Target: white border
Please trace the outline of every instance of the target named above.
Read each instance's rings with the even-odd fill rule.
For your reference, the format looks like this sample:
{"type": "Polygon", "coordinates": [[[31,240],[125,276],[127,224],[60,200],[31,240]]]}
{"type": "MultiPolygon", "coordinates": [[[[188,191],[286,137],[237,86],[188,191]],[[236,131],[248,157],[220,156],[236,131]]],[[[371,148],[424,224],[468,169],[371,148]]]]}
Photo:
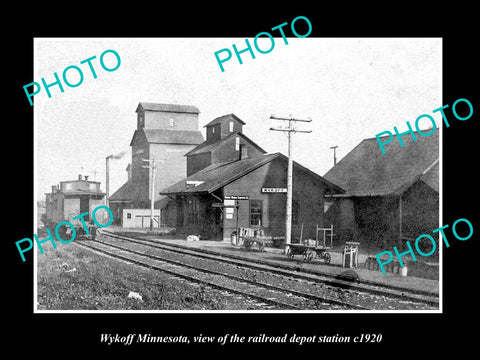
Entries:
{"type": "MultiPolygon", "coordinates": [[[[60,313],[71,314],[172,314],[239,314],[297,314],[301,315],[312,314],[375,314],[379,313],[398,314],[434,314],[443,313],[443,243],[441,247],[439,237],[439,309],[433,310],[38,310],[37,299],[37,251],[34,250],[33,260],[34,274],[33,313],[38,314],[56,314],[60,313]]],[[[439,173],[439,225],[443,227],[443,119],[439,123],[440,130],[439,173]]],[[[36,107],[33,105],[34,119],[34,199],[33,203],[34,209],[34,226],[33,233],[36,234],[37,228],[37,203],[38,196],[36,183],[37,175],[37,115],[36,107]]],[[[417,39],[437,39],[441,40],[440,45],[442,55],[440,59],[440,81],[441,85],[439,97],[442,101],[439,107],[443,105],[443,41],[443,37],[420,37],[417,39]]],[[[34,69],[34,78],[37,78],[37,39],[33,37],[34,69]]],[[[109,38],[73,38],[77,41],[104,40],[109,38]]],[[[117,41],[128,40],[133,38],[111,38],[117,41]]],[[[384,39],[405,39],[401,37],[390,37],[384,39]]],[[[374,37],[366,37],[368,39],[377,39],[374,37]]],[[[37,38],[39,39],[55,39],[53,38],[37,38]]],[[[327,39],[335,39],[335,37],[330,37],[327,39]]],[[[361,39],[365,37],[357,37],[361,39]]]]}

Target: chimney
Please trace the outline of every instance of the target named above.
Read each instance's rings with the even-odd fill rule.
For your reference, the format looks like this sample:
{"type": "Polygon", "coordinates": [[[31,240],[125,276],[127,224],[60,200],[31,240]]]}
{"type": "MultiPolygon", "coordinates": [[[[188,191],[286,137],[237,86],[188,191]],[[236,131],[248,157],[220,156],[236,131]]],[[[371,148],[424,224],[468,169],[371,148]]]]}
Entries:
{"type": "Polygon", "coordinates": [[[80,173],[78,176],[78,180],[82,180],[82,176],[80,173]]]}
{"type": "Polygon", "coordinates": [[[90,176],[84,176],[84,180],[87,181],[88,181],[88,177],[90,176]]]}
{"type": "Polygon", "coordinates": [[[126,169],[128,176],[128,180],[131,180],[131,175],[132,177],[131,170],[131,164],[128,164],[126,169]]]}
{"type": "Polygon", "coordinates": [[[52,185],[51,187],[52,191],[52,193],[55,193],[57,189],[57,186],[56,185],[52,185]]]}

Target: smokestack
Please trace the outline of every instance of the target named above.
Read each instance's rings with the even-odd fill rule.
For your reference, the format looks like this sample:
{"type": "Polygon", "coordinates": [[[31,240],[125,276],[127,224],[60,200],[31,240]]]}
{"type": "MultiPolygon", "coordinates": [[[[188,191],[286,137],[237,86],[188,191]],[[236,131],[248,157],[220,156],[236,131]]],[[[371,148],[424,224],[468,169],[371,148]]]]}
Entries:
{"type": "Polygon", "coordinates": [[[55,193],[57,189],[56,185],[52,185],[51,187],[52,191],[52,193],[55,193]]]}
{"type": "Polygon", "coordinates": [[[123,151],[115,155],[112,154],[106,157],[106,206],[109,207],[109,159],[121,159],[127,152],[125,151],[123,151]]]}
{"type": "Polygon", "coordinates": [[[109,159],[114,157],[112,156],[114,155],[110,155],[106,157],[106,206],[109,207],[109,159]]]}

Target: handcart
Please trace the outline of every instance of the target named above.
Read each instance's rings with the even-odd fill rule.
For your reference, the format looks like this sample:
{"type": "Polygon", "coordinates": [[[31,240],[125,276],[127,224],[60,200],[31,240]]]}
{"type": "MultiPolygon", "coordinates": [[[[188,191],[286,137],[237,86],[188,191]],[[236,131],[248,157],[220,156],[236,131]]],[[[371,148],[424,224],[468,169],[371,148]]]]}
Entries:
{"type": "Polygon", "coordinates": [[[243,245],[248,252],[252,247],[255,243],[258,247],[259,251],[264,251],[265,246],[272,238],[265,236],[263,229],[241,228],[239,230],[240,234],[239,238],[240,240],[240,244],[244,244],[243,245]]]}
{"type": "MultiPolygon", "coordinates": [[[[317,224],[316,231],[316,239],[312,240],[308,239],[303,241],[301,238],[299,243],[288,244],[286,254],[289,260],[294,260],[295,255],[302,255],[304,260],[310,263],[316,258],[323,259],[326,264],[330,264],[331,260],[331,254],[326,251],[333,246],[333,225],[329,228],[320,228],[317,224]],[[326,246],[326,239],[328,232],[330,237],[330,246],[326,246]],[[323,233],[323,240],[320,244],[319,235],[318,237],[320,231],[324,232],[323,233]]],[[[303,224],[302,229],[303,231],[303,224]]]]}

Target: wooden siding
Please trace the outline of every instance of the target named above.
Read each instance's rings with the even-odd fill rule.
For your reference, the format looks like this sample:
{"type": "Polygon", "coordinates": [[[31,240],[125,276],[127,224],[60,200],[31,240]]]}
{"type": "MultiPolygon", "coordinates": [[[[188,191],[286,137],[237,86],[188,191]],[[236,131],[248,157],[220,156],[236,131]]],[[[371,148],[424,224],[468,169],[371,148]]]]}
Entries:
{"type": "Polygon", "coordinates": [[[219,124],[214,124],[216,125],[208,126],[206,129],[206,137],[207,137],[206,141],[209,142],[213,142],[221,140],[221,125],[219,124]]]}
{"type": "Polygon", "coordinates": [[[137,118],[144,117],[144,129],[182,130],[198,131],[198,114],[192,113],[177,113],[173,112],[151,111],[139,111],[137,118]],[[170,126],[170,119],[173,119],[174,123],[174,126],[170,126]]]}
{"type": "Polygon", "coordinates": [[[190,155],[187,156],[187,176],[189,176],[205,168],[210,165],[211,165],[212,162],[211,157],[211,153],[209,152],[204,152],[206,153],[202,153],[190,155]]]}
{"type": "MultiPolygon", "coordinates": [[[[177,234],[201,234],[202,238],[217,239],[229,239],[231,235],[236,229],[237,214],[235,209],[230,219],[226,215],[226,210],[212,207],[212,203],[219,203],[218,198],[224,198],[230,196],[247,196],[249,200],[239,200],[238,227],[258,227],[264,229],[267,235],[283,236],[285,232],[286,193],[263,193],[261,188],[286,188],[287,160],[279,157],[248,173],[219,189],[215,192],[216,198],[211,194],[197,194],[177,196],[176,208],[177,220],[177,234]],[[250,225],[250,201],[258,200],[262,202],[262,221],[261,226],[250,225]],[[195,197],[200,200],[199,218],[196,224],[189,222],[188,211],[189,202],[195,197]]],[[[294,165],[293,198],[298,204],[297,222],[292,226],[292,234],[294,239],[299,239],[302,222],[304,225],[303,238],[315,238],[315,231],[318,224],[321,228],[324,224],[323,218],[324,196],[325,189],[322,180],[294,165]]]]}
{"type": "Polygon", "coordinates": [[[434,234],[433,235],[432,230],[436,229],[440,226],[439,221],[439,194],[429,186],[422,182],[418,181],[402,195],[402,217],[403,221],[402,232],[404,236],[417,238],[420,234],[429,234],[433,237],[438,239],[438,233],[434,234]]]}
{"type": "MultiPolygon", "coordinates": [[[[184,155],[194,147],[194,145],[170,144],[150,144],[149,149],[150,158],[165,161],[163,162],[158,161],[156,164],[157,166],[155,184],[155,201],[165,197],[158,195],[160,191],[167,188],[172,185],[183,179],[187,176],[186,171],[186,159],[184,155]]],[[[147,169],[149,178],[151,170],[147,169]]],[[[150,199],[150,194],[147,198],[150,199]]]]}
{"type": "MultiPolygon", "coordinates": [[[[235,161],[240,159],[240,150],[236,150],[236,140],[237,136],[233,136],[227,139],[212,151],[212,163],[221,163],[226,162],[235,161]]],[[[257,148],[240,136],[238,136],[239,140],[239,144],[243,147],[242,151],[246,150],[249,158],[253,158],[264,154],[257,148]]]]}
{"type": "Polygon", "coordinates": [[[221,136],[223,138],[229,135],[230,133],[235,132],[242,132],[242,124],[232,117],[232,118],[222,120],[220,128],[221,136]],[[233,121],[233,131],[230,131],[229,125],[231,121],[232,123],[233,121]]]}
{"type": "Polygon", "coordinates": [[[334,230],[337,239],[341,242],[354,240],[360,242],[362,246],[369,248],[382,248],[396,246],[403,250],[406,239],[414,239],[422,234],[429,234],[438,240],[438,234],[432,234],[432,230],[439,228],[439,198],[438,193],[419,180],[403,193],[401,198],[402,204],[402,241],[400,237],[400,221],[399,196],[383,196],[336,198],[326,213],[326,217],[334,224],[334,230]]]}
{"type": "MultiPolygon", "coordinates": [[[[255,227],[250,224],[249,201],[254,200],[261,200],[263,212],[262,217],[262,227],[268,235],[283,236],[285,232],[286,200],[286,193],[262,193],[261,188],[286,188],[287,184],[286,174],[287,170],[287,162],[276,159],[224,187],[224,196],[235,195],[241,195],[250,196],[248,200],[239,200],[240,205],[239,212],[239,226],[255,227]]],[[[299,205],[297,223],[292,225],[292,236],[299,239],[302,222],[304,226],[303,238],[314,238],[316,225],[323,226],[323,201],[324,191],[323,184],[298,168],[294,167],[294,177],[293,200],[297,201],[299,205]]],[[[235,229],[236,218],[235,213],[232,219],[224,219],[224,237],[228,237],[235,229]]]]}

